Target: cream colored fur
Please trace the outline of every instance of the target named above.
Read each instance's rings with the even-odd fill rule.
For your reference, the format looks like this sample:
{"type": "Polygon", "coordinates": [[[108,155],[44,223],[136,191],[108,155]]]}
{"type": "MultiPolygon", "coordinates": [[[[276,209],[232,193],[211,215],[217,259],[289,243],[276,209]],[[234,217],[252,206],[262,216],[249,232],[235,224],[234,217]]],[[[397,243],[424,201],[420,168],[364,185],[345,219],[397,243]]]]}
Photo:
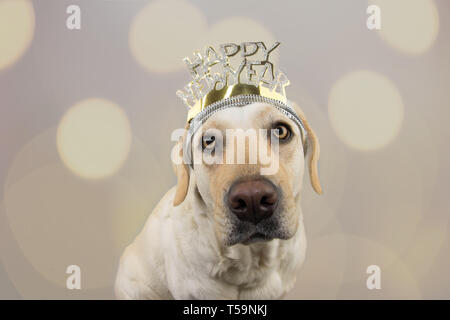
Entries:
{"type": "MultiPolygon", "coordinates": [[[[298,139],[279,151],[283,156],[280,174],[269,178],[285,192],[285,222],[292,228],[290,238],[285,240],[275,239],[265,242],[258,242],[248,245],[238,244],[231,246],[224,245],[222,239],[227,219],[226,209],[220,200],[226,190],[234,180],[240,176],[255,172],[245,165],[211,168],[203,166],[194,166],[194,170],[182,165],[174,167],[178,177],[178,185],[167,192],[150,215],[144,227],[133,243],[127,247],[121,258],[115,285],[116,296],[120,299],[275,299],[282,298],[294,285],[297,273],[305,258],[306,240],[300,203],[303,175],[305,165],[303,151],[298,128],[294,128],[298,139]]],[[[290,121],[269,105],[255,104],[241,108],[232,108],[218,112],[207,121],[206,125],[214,126],[218,124],[235,127],[256,128],[267,119],[282,118],[286,121],[290,121]]],[[[319,194],[322,190],[317,176],[317,162],[319,155],[319,147],[317,137],[306,122],[308,133],[308,152],[310,177],[313,187],[319,194]]]]}

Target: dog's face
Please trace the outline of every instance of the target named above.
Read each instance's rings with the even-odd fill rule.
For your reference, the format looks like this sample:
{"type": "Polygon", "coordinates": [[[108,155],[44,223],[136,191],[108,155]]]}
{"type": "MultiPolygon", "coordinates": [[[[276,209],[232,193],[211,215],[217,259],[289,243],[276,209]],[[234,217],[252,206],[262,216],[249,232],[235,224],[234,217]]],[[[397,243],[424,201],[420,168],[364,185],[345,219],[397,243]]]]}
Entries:
{"type": "MultiPolygon", "coordinates": [[[[260,102],[245,106],[229,108],[218,112],[211,116],[192,138],[191,152],[194,163],[191,169],[185,167],[177,169],[179,181],[175,204],[180,203],[180,189],[187,189],[189,176],[194,179],[197,193],[214,222],[216,236],[221,243],[228,246],[239,243],[248,244],[259,241],[269,241],[276,238],[288,239],[296,233],[301,212],[297,206],[301,192],[305,163],[304,135],[296,123],[272,106],[260,102]]],[[[314,172],[311,180],[317,192],[321,192],[317,177],[316,166],[318,154],[317,138],[306,123],[305,127],[308,132],[308,151],[313,152],[314,172]]]]}

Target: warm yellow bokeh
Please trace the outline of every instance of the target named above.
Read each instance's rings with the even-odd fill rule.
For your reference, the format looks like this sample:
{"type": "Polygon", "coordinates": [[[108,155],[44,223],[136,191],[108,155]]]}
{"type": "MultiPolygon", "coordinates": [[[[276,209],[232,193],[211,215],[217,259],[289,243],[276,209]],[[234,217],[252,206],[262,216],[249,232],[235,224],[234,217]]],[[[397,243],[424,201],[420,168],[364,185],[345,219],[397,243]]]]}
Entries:
{"type": "MultiPolygon", "coordinates": [[[[266,46],[269,47],[273,45],[276,41],[275,37],[272,34],[265,26],[253,19],[245,17],[231,17],[218,22],[209,29],[208,36],[203,46],[212,45],[216,48],[221,44],[228,43],[235,43],[259,41],[265,42],[266,46]]],[[[276,64],[278,62],[279,50],[282,50],[282,46],[270,54],[270,61],[276,64]]]]}
{"type": "MultiPolygon", "coordinates": [[[[129,32],[129,46],[133,56],[140,65],[151,72],[163,73],[181,70],[184,65],[182,59],[187,56],[191,56],[194,50],[202,52],[205,47],[211,45],[215,48],[220,44],[231,42],[236,43],[247,41],[263,41],[270,47],[276,40],[264,25],[252,19],[245,17],[230,17],[208,26],[207,20],[202,11],[192,4],[184,0],[171,0],[165,1],[157,0],[142,8],[133,20],[129,32]]],[[[274,51],[270,57],[272,62],[278,62],[278,51],[274,51]]]]}
{"type": "Polygon", "coordinates": [[[400,259],[395,251],[367,238],[346,233],[337,232],[308,240],[307,257],[304,265],[299,273],[294,289],[287,295],[288,299],[385,299],[420,299],[422,295],[415,279],[410,270],[410,266],[400,259]],[[372,265],[377,265],[380,269],[381,290],[369,290],[366,285],[368,277],[367,268],[372,265]]]}
{"type": "Polygon", "coordinates": [[[35,16],[33,7],[30,1],[26,0],[0,0],[0,70],[10,66],[20,59],[28,48],[33,37],[35,24],[35,16]]]}
{"type": "Polygon", "coordinates": [[[122,166],[129,153],[132,136],[128,118],[121,108],[112,102],[102,99],[93,98],[79,102],[66,113],[60,122],[57,133],[57,148],[63,162],[71,171],[80,176],[86,178],[100,178],[112,175],[122,166]]]}
{"type": "Polygon", "coordinates": [[[324,193],[319,198],[311,186],[309,175],[305,174],[304,178],[302,196],[302,209],[308,234],[313,235],[320,233],[335,217],[342,200],[343,193],[344,193],[348,184],[349,173],[348,162],[348,153],[340,144],[329,124],[328,115],[326,111],[322,107],[305,89],[298,85],[295,85],[295,90],[289,90],[290,103],[303,111],[308,122],[318,136],[320,147],[320,170],[319,174],[321,183],[324,189],[324,193]]]}
{"type": "Polygon", "coordinates": [[[366,151],[381,148],[390,142],[395,138],[401,127],[403,119],[404,110],[402,98],[398,90],[393,82],[381,74],[371,71],[362,70],[349,73],[340,78],[332,87],[329,96],[328,107],[330,122],[338,137],[346,144],[355,149],[366,151]]]}
{"type": "Polygon", "coordinates": [[[176,178],[171,170],[163,170],[165,162],[171,165],[169,153],[163,160],[158,160],[157,152],[142,141],[138,137],[134,136],[131,151],[126,163],[116,177],[122,177],[120,186],[114,186],[117,196],[111,198],[111,204],[110,216],[114,238],[114,247],[121,251],[134,240],[135,236],[140,232],[148,217],[163,196],[175,183],[176,178]]]}
{"type": "MultiPolygon", "coordinates": [[[[286,299],[335,299],[344,280],[347,257],[346,248],[347,245],[345,237],[340,234],[334,235],[321,236],[316,238],[307,238],[306,258],[304,264],[301,268],[301,272],[299,272],[293,289],[287,294],[286,299]]],[[[308,235],[308,229],[306,225],[306,231],[308,235]]]]}
{"type": "Polygon", "coordinates": [[[445,243],[449,227],[447,217],[445,220],[435,221],[423,223],[421,226],[422,228],[417,231],[415,237],[411,239],[409,248],[406,251],[404,255],[405,256],[404,260],[409,263],[412,271],[417,278],[423,277],[426,282],[427,274],[438,259],[439,254],[442,248],[445,243]]]}
{"type": "MultiPolygon", "coordinates": [[[[118,260],[125,247],[131,243],[144,224],[149,214],[165,192],[171,187],[175,179],[171,170],[154,170],[164,168],[154,151],[135,135],[127,160],[118,173],[107,179],[96,180],[80,179],[73,175],[60,162],[60,158],[55,146],[56,127],[52,127],[35,136],[18,152],[9,169],[5,184],[5,192],[0,205],[0,259],[6,272],[20,294],[28,298],[79,298],[79,294],[65,288],[67,266],[71,264],[80,265],[82,272],[82,288],[84,297],[96,296],[95,290],[110,287],[115,276],[118,260]],[[46,288],[45,292],[38,290],[38,284],[46,288]]],[[[169,153],[166,161],[170,162],[169,153]]]]}
{"type": "Polygon", "coordinates": [[[439,17],[438,12],[433,0],[370,0],[369,3],[379,6],[381,10],[381,29],[377,32],[385,42],[395,49],[403,53],[410,54],[421,54],[428,50],[433,44],[436,39],[439,28],[439,17]]]}
{"type": "Polygon", "coordinates": [[[204,34],[207,28],[206,18],[197,8],[186,1],[182,0],[158,0],[152,2],[146,6],[137,14],[132,23],[129,32],[129,43],[130,49],[134,57],[140,64],[144,68],[152,72],[169,72],[183,68],[182,58],[190,54],[199,44],[198,40],[204,38],[204,34]]]}
{"type": "MultiPolygon", "coordinates": [[[[83,269],[82,289],[100,288],[108,285],[114,275],[115,269],[111,265],[114,261],[112,257],[116,254],[115,249],[111,244],[110,224],[109,220],[111,189],[106,183],[94,184],[82,179],[76,179],[66,170],[62,164],[54,163],[36,169],[9,186],[5,193],[4,197],[6,216],[11,232],[27,262],[31,264],[36,271],[46,279],[61,288],[65,288],[66,275],[65,271],[68,265],[77,264],[83,269]]],[[[26,266],[15,267],[11,272],[14,278],[18,278],[26,266]]],[[[23,284],[24,294],[33,289],[33,283],[23,284]]]]}

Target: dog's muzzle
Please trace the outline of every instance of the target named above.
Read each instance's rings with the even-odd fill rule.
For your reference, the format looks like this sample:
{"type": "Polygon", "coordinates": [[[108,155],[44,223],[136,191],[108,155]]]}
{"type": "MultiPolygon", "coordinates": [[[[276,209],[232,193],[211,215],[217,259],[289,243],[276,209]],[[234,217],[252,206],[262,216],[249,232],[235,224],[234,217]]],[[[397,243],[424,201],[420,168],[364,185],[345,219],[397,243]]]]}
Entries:
{"type": "Polygon", "coordinates": [[[272,183],[264,179],[259,179],[255,180],[243,181],[234,184],[230,189],[228,196],[228,206],[231,212],[237,216],[240,221],[248,221],[256,225],[263,220],[269,218],[274,212],[278,204],[278,195],[276,190],[272,183]]]}
{"type": "Polygon", "coordinates": [[[275,238],[285,239],[287,236],[281,226],[281,195],[279,190],[273,183],[266,179],[258,177],[254,179],[238,181],[232,185],[224,199],[228,208],[230,215],[230,221],[232,226],[227,241],[228,245],[233,245],[238,243],[247,244],[260,241],[269,241],[275,238]]]}

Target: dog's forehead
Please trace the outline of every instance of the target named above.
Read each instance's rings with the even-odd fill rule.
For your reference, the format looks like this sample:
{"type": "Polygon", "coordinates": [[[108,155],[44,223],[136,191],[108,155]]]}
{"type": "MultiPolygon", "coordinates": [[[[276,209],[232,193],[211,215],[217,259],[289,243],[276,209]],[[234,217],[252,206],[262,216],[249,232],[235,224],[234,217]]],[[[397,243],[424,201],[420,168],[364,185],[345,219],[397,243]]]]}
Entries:
{"type": "Polygon", "coordinates": [[[291,120],[274,107],[269,104],[257,102],[245,106],[228,108],[217,112],[210,117],[203,125],[204,129],[212,128],[223,129],[227,129],[240,128],[244,129],[260,127],[279,120],[284,120],[291,123],[291,120]]]}

